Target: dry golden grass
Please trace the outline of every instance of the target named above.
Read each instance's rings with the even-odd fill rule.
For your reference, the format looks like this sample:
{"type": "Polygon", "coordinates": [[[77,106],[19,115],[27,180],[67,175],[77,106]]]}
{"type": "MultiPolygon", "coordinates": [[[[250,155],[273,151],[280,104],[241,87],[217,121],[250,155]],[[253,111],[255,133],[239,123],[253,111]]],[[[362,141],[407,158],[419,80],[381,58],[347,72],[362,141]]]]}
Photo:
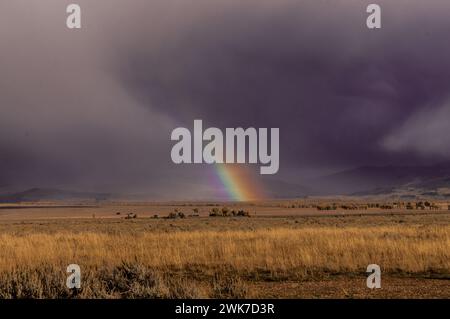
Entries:
{"type": "MultiPolygon", "coordinates": [[[[28,219],[29,212],[4,210],[0,224],[0,298],[59,298],[74,297],[65,286],[67,264],[76,263],[82,267],[82,290],[77,292],[77,297],[90,298],[185,298],[224,297],[228,298],[293,297],[443,297],[450,298],[448,283],[450,276],[450,214],[443,212],[421,213],[401,211],[381,215],[356,212],[330,215],[315,212],[314,216],[290,215],[294,209],[284,210],[275,207],[275,213],[286,216],[261,217],[259,207],[253,207],[258,213],[256,218],[213,218],[203,217],[179,219],[147,218],[142,216],[153,216],[152,207],[143,206],[137,219],[127,220],[115,213],[127,210],[101,206],[95,212],[96,218],[92,218],[93,211],[82,212],[90,218],[76,218],[71,208],[54,208],[56,218],[28,219]],[[382,289],[373,291],[365,287],[366,267],[373,262],[382,267],[382,289]]],[[[165,207],[154,206],[158,211],[165,207]]]]}
{"type": "Polygon", "coordinates": [[[0,234],[0,297],[13,298],[21,297],[54,298],[71,296],[64,286],[66,265],[73,263],[81,265],[85,289],[81,293],[81,297],[147,297],[151,298],[206,297],[246,297],[248,289],[241,278],[263,278],[273,280],[287,279],[296,280],[316,275],[363,273],[368,264],[375,263],[381,265],[383,273],[438,274],[448,278],[450,266],[450,225],[444,225],[395,225],[391,226],[355,227],[307,227],[299,229],[284,228],[230,231],[193,231],[117,233],[72,232],[15,234],[0,234]],[[205,286],[205,277],[210,284],[205,286]]]}
{"type": "Polygon", "coordinates": [[[250,272],[260,269],[272,271],[299,271],[360,272],[370,263],[380,264],[385,272],[401,271],[414,273],[431,271],[438,272],[447,272],[450,268],[450,226],[433,226],[390,226],[359,228],[349,227],[343,228],[323,227],[319,228],[255,230],[225,231],[198,231],[163,233],[123,233],[111,234],[87,232],[83,233],[30,234],[17,236],[9,234],[0,234],[0,271],[8,271],[25,265],[32,267],[44,264],[55,265],[66,265],[70,263],[77,263],[84,267],[96,267],[100,265],[117,266],[124,262],[136,262],[147,267],[163,269],[168,267],[182,269],[188,266],[211,267],[230,267],[238,271],[250,272]]]}

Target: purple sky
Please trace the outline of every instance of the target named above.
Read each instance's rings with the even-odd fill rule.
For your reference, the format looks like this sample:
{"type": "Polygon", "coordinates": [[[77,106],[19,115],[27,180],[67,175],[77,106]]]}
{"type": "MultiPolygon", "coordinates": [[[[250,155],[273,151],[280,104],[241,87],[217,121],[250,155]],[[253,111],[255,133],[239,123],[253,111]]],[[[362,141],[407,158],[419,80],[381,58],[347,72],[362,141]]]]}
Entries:
{"type": "Polygon", "coordinates": [[[382,6],[382,30],[368,30],[365,25],[367,0],[324,1],[250,0],[245,1],[229,0],[140,0],[120,1],[116,0],[74,1],[82,6],[82,29],[75,31],[65,28],[65,7],[71,2],[56,0],[27,1],[21,0],[2,0],[0,5],[0,185],[5,189],[46,187],[139,193],[160,197],[169,192],[192,198],[215,196],[209,186],[211,166],[174,166],[170,160],[170,131],[178,126],[192,127],[194,119],[203,119],[205,125],[219,127],[280,127],[280,152],[281,166],[277,179],[300,184],[306,178],[362,165],[427,164],[448,160],[450,156],[450,40],[450,2],[446,0],[416,0],[374,1],[382,6]]]}

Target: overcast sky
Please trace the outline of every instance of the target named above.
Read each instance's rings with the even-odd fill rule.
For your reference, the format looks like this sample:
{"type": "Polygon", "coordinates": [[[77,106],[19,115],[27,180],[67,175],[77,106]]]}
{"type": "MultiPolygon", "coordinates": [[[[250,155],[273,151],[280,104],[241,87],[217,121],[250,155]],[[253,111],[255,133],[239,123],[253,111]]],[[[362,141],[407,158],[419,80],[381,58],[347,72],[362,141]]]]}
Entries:
{"type": "Polygon", "coordinates": [[[192,127],[194,119],[203,119],[205,126],[226,127],[280,127],[280,170],[277,179],[301,184],[305,178],[363,165],[428,164],[448,160],[450,156],[450,19],[450,2],[446,0],[416,0],[374,1],[382,6],[382,30],[368,30],[365,23],[367,1],[359,0],[191,0],[76,0],[82,9],[82,29],[74,31],[65,27],[67,0],[1,0],[0,7],[0,182],[4,189],[35,187],[50,187],[149,194],[157,198],[170,192],[191,198],[206,198],[216,196],[210,184],[212,168],[207,166],[175,166],[170,159],[170,132],[177,126],[192,127]]]}

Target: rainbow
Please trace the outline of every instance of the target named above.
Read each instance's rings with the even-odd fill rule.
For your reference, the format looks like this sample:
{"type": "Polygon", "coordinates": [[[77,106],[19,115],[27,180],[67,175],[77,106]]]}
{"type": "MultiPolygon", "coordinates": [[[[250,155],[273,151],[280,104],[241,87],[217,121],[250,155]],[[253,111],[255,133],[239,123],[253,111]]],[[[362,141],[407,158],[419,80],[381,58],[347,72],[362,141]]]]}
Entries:
{"type": "Polygon", "coordinates": [[[256,181],[256,177],[252,175],[249,169],[241,164],[214,164],[215,171],[221,183],[224,187],[227,194],[228,199],[234,201],[246,201],[262,199],[265,197],[264,192],[260,184],[256,181]]]}

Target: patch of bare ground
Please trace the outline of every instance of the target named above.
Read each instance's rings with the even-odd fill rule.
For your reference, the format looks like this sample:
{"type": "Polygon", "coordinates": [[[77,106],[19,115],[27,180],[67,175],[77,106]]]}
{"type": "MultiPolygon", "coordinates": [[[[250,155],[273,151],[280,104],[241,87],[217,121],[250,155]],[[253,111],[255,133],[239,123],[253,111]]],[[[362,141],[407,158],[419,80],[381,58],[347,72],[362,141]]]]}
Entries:
{"type": "Polygon", "coordinates": [[[366,286],[366,277],[360,276],[361,277],[343,276],[342,275],[319,280],[291,281],[281,282],[256,282],[247,284],[250,292],[249,298],[347,298],[446,298],[450,298],[450,279],[445,279],[415,278],[404,277],[382,276],[382,287],[379,289],[368,289],[366,286]]]}

